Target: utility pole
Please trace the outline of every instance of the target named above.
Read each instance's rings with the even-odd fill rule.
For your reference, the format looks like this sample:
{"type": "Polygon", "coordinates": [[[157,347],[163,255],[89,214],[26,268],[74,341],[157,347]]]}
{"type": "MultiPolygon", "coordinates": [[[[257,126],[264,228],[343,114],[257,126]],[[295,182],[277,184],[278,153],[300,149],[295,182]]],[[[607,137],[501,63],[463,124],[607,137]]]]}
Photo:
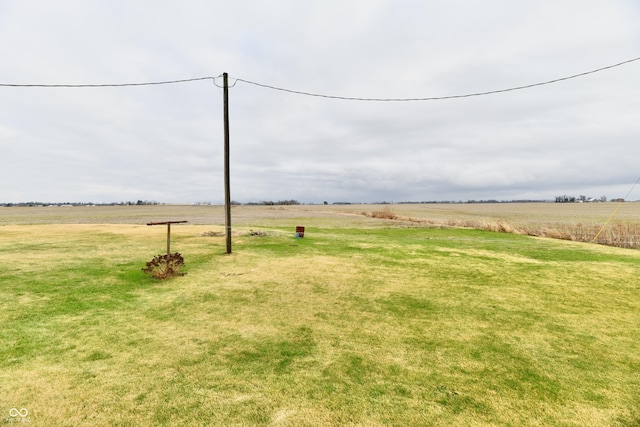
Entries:
{"type": "Polygon", "coordinates": [[[225,196],[225,223],[226,245],[226,253],[230,255],[232,251],[231,236],[231,203],[230,190],[229,167],[229,121],[228,98],[228,74],[223,72],[223,95],[224,133],[224,174],[225,196]]]}

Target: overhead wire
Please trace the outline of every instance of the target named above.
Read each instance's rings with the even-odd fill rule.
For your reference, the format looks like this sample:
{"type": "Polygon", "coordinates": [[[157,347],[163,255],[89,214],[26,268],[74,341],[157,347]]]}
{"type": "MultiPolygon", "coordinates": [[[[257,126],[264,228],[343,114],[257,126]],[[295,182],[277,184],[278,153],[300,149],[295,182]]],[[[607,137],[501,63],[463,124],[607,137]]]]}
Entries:
{"type": "Polygon", "coordinates": [[[640,56],[622,62],[569,76],[546,81],[503,89],[465,94],[433,97],[411,98],[368,98],[356,97],[338,96],[306,92],[288,89],[251,81],[239,78],[235,80],[257,86],[279,91],[308,96],[353,101],[397,102],[424,101],[431,101],[452,99],[474,97],[526,89],[539,86],[547,85],[580,77],[592,74],[617,67],[640,60],[640,56]]]}
{"type": "MultiPolygon", "coordinates": [[[[221,89],[224,89],[224,86],[219,85],[216,81],[216,79],[213,79],[213,84],[217,87],[221,89]]],[[[231,88],[235,87],[238,81],[237,79],[232,85],[227,85],[227,88],[231,88]]],[[[217,78],[222,77],[222,75],[221,75],[217,78]]]]}
{"type": "Polygon", "coordinates": [[[215,80],[216,77],[206,76],[208,77],[203,77],[184,79],[150,82],[128,83],[100,84],[16,84],[0,83],[0,87],[26,87],[49,88],[90,88],[113,87],[145,86],[156,85],[162,85],[182,83],[205,80],[215,80]]]}
{"type": "MultiPolygon", "coordinates": [[[[640,57],[637,57],[607,66],[592,70],[568,76],[541,82],[524,85],[502,89],[456,95],[423,97],[403,98],[373,98],[340,96],[300,91],[271,85],[240,78],[235,78],[234,84],[228,87],[233,87],[239,82],[278,91],[307,96],[341,100],[356,101],[393,102],[430,101],[475,97],[508,92],[526,89],[560,82],[585,76],[607,70],[640,60],[640,57]]],[[[27,87],[42,88],[90,88],[121,87],[142,86],[176,84],[197,81],[208,80],[212,80],[217,87],[222,87],[217,84],[216,79],[221,76],[206,76],[196,78],[149,82],[129,83],[97,84],[24,84],[0,83],[0,87],[14,87],[23,88],[27,87]]]]}

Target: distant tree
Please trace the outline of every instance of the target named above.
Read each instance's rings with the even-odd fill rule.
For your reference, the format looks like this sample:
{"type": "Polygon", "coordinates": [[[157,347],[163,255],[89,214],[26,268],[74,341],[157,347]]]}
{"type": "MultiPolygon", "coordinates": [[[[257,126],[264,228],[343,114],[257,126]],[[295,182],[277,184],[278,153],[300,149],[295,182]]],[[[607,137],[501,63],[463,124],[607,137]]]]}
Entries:
{"type": "Polygon", "coordinates": [[[561,196],[556,196],[555,201],[556,199],[556,203],[572,203],[576,201],[576,198],[572,196],[563,195],[561,196]]]}

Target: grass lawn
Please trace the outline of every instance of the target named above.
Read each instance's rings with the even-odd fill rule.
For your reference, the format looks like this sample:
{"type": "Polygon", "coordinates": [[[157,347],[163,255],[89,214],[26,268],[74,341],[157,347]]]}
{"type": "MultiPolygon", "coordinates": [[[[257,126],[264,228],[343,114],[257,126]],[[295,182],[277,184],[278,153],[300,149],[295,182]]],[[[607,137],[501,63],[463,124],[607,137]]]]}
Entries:
{"type": "Polygon", "coordinates": [[[350,426],[415,425],[640,426],[640,253],[630,250],[474,230],[387,227],[329,227],[324,221],[322,227],[308,226],[305,239],[294,239],[292,227],[261,227],[267,236],[234,236],[234,254],[225,255],[225,238],[200,236],[221,226],[189,225],[172,227],[172,249],[184,255],[186,276],[158,282],[141,272],[146,262],[165,249],[164,228],[121,224],[10,225],[0,226],[0,423],[30,421],[32,425],[194,425],[350,426]],[[28,417],[16,416],[12,408],[28,409],[28,417]]]}

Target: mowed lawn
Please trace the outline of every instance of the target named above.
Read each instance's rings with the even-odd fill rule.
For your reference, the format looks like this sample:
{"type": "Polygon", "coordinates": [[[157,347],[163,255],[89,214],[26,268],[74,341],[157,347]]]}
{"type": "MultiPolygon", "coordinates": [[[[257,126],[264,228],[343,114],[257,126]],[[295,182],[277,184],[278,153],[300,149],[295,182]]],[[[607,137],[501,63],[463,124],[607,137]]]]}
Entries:
{"type": "Polygon", "coordinates": [[[236,229],[232,255],[225,255],[225,238],[201,236],[204,231],[223,231],[222,226],[190,225],[172,227],[172,249],[184,255],[186,275],[166,281],[153,280],[141,271],[147,261],[165,250],[165,228],[140,225],[7,225],[0,228],[0,423],[29,422],[33,425],[121,425],[426,426],[431,425],[640,426],[640,255],[637,251],[473,230],[416,228],[388,225],[366,228],[315,226],[308,221],[306,237],[295,240],[293,227],[280,226],[236,229]]]}

